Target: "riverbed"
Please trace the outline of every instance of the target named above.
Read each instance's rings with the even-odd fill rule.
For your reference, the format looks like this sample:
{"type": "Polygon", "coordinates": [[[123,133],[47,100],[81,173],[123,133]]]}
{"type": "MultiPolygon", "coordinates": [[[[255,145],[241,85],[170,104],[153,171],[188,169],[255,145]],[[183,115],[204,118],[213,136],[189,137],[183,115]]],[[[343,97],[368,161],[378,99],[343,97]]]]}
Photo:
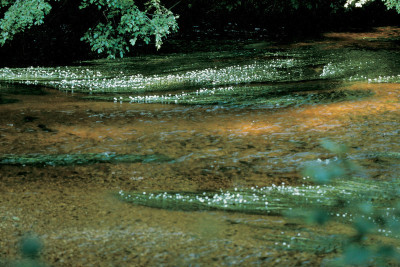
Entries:
{"type": "MultiPolygon", "coordinates": [[[[355,233],[349,224],[333,221],[321,227],[285,217],[218,211],[189,211],[155,209],[121,201],[114,196],[118,191],[152,192],[202,192],[279,185],[299,186],[312,183],[303,177],[302,171],[309,162],[332,160],[337,156],[321,147],[321,140],[328,139],[348,147],[346,157],[361,166],[358,177],[380,181],[398,180],[400,141],[400,77],[399,28],[386,27],[365,33],[328,33],[321,39],[281,45],[267,42],[247,42],[229,51],[160,55],[112,62],[102,61],[85,62],[76,66],[53,68],[2,69],[0,89],[2,93],[0,109],[0,154],[3,160],[0,175],[0,264],[20,259],[19,242],[28,232],[37,235],[44,245],[40,260],[52,266],[240,266],[248,265],[271,266],[318,265],[340,255],[341,245],[339,236],[350,236],[355,233]],[[44,155],[125,155],[158,156],[152,160],[101,162],[92,161],[69,164],[48,160],[33,165],[23,161],[7,164],[4,157],[37,157],[44,155]]],[[[399,246],[398,240],[383,236],[371,236],[371,242],[378,240],[399,246]]]]}

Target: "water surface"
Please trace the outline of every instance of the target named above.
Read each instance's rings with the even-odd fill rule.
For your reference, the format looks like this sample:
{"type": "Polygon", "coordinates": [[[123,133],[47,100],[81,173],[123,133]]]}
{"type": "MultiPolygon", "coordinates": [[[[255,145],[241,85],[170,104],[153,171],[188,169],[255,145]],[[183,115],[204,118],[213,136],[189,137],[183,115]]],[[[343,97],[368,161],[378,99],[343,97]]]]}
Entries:
{"type": "MultiPolygon", "coordinates": [[[[15,231],[24,232],[30,224],[50,247],[44,257],[57,266],[57,262],[95,263],[104,254],[108,262],[135,262],[139,265],[169,263],[174,258],[167,243],[172,242],[183,256],[183,262],[190,262],[240,265],[245,262],[267,266],[276,260],[292,264],[287,252],[290,236],[309,235],[304,225],[287,223],[283,217],[214,213],[185,213],[132,206],[103,197],[120,190],[151,191],[211,191],[238,187],[269,186],[273,184],[300,185],[304,183],[301,171],[307,162],[330,159],[336,157],[320,146],[321,139],[328,138],[349,147],[348,158],[357,161],[364,169],[358,176],[378,180],[397,179],[400,168],[399,157],[384,156],[400,152],[400,56],[396,28],[380,28],[371,33],[330,33],[322,40],[279,46],[268,43],[247,43],[223,52],[200,52],[151,56],[113,61],[91,61],[78,66],[50,68],[0,69],[0,156],[89,155],[139,155],[146,157],[161,155],[170,159],[157,161],[100,161],[87,164],[57,164],[45,161],[37,165],[3,163],[0,167],[5,219],[1,238],[3,247],[10,247],[12,252],[2,252],[0,258],[9,258],[15,255],[16,238],[15,231]],[[217,232],[219,239],[212,239],[205,232],[217,232]],[[68,223],[57,226],[63,216],[68,223]],[[96,258],[88,256],[97,249],[96,258]],[[127,246],[132,241],[137,250],[127,246]],[[12,220],[13,216],[19,218],[18,223],[12,220]],[[100,243],[105,245],[99,253],[100,243]],[[118,218],[124,218],[118,226],[118,218]],[[65,240],[66,246],[57,240],[65,240]],[[122,252],[117,246],[130,252],[122,252]]],[[[323,258],[294,250],[300,263],[319,263],[323,258]]],[[[334,224],[327,231],[349,233],[348,226],[334,224]]],[[[322,254],[327,255],[336,248],[324,248],[322,254]]]]}

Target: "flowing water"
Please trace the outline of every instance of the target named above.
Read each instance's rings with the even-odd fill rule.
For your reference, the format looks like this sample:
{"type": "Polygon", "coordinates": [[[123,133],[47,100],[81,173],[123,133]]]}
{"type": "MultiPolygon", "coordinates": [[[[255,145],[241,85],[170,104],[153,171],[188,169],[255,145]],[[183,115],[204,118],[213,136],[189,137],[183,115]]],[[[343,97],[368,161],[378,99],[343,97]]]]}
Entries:
{"type": "Polygon", "coordinates": [[[56,266],[87,266],[101,262],[106,266],[123,265],[129,262],[139,265],[186,265],[190,262],[202,265],[237,265],[246,264],[270,265],[319,264],[326,255],[337,252],[340,245],[335,236],[352,233],[348,225],[334,223],[326,230],[288,221],[283,217],[229,213],[168,211],[132,205],[115,200],[112,195],[120,190],[140,192],[158,191],[197,192],[280,185],[300,186],[306,182],[300,172],[309,162],[334,160],[336,156],[319,145],[326,138],[349,147],[346,157],[358,163],[362,168],[357,177],[387,182],[397,178],[400,170],[400,56],[399,29],[387,27],[368,33],[329,33],[321,40],[281,45],[270,43],[239,42],[223,51],[183,53],[140,57],[111,61],[98,60],[67,67],[41,68],[0,69],[0,181],[2,185],[0,260],[15,257],[18,238],[29,229],[35,232],[51,247],[44,250],[44,259],[56,266]],[[309,251],[305,250],[312,237],[330,240],[330,246],[317,241],[309,251]]]}

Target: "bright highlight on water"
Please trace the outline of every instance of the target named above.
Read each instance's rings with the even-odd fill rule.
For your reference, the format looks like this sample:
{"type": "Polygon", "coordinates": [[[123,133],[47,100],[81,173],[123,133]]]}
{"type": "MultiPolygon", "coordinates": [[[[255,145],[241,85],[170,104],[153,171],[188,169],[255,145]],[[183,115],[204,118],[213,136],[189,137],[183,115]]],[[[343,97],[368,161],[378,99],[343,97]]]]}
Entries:
{"type": "MultiPolygon", "coordinates": [[[[315,48],[299,48],[285,51],[249,51],[245,54],[241,54],[243,62],[239,63],[233,59],[236,52],[226,52],[221,55],[200,52],[185,55],[185,60],[178,69],[174,64],[174,58],[181,60],[180,55],[159,56],[148,59],[126,59],[126,64],[122,59],[118,65],[108,62],[90,62],[85,66],[76,66],[49,68],[40,67],[20,68],[6,68],[0,69],[0,81],[16,83],[33,84],[52,87],[65,91],[99,94],[110,93],[125,94],[123,102],[147,102],[141,100],[147,96],[139,94],[150,92],[162,92],[178,90],[183,90],[196,100],[201,100],[201,91],[229,91],[234,91],[244,85],[264,83],[274,83],[322,80],[381,82],[400,82],[398,51],[364,51],[348,49],[326,50],[315,48]],[[136,67],[142,63],[151,65],[151,71],[140,70],[136,67]],[[198,60],[202,55],[205,60],[193,63],[191,59],[198,60]]],[[[163,103],[163,99],[159,99],[152,102],[163,103]]]]}
{"type": "MultiPolygon", "coordinates": [[[[398,210],[391,205],[393,198],[397,193],[393,190],[399,183],[398,181],[388,182],[381,181],[378,183],[364,179],[355,178],[350,180],[339,180],[331,185],[310,185],[304,177],[305,184],[298,186],[288,186],[284,184],[265,187],[237,188],[230,190],[221,190],[217,192],[133,192],[119,191],[118,197],[125,201],[155,208],[190,211],[213,210],[271,215],[283,215],[306,217],[312,209],[323,208],[329,212],[328,216],[347,222],[352,222],[359,218],[364,218],[378,225],[376,218],[377,214],[386,220],[393,223],[399,223],[398,210]],[[338,200],[344,201],[339,206],[338,200]],[[360,208],[360,204],[365,206],[360,208]]],[[[392,232],[379,226],[378,232],[389,236],[392,232]]]]}

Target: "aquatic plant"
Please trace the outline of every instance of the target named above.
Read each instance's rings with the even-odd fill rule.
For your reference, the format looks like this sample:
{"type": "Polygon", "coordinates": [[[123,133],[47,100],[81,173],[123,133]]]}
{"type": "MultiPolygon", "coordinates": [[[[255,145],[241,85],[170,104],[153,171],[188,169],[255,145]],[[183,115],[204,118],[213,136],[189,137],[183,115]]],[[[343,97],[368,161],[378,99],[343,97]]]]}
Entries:
{"type": "Polygon", "coordinates": [[[0,93],[0,104],[8,104],[17,102],[20,100],[9,98],[4,98],[0,93]]]}
{"type": "Polygon", "coordinates": [[[150,94],[134,96],[128,96],[123,94],[115,95],[92,95],[84,98],[99,100],[114,100],[114,102],[147,103],[173,104],[196,105],[208,105],[243,106],[283,107],[310,104],[319,104],[353,100],[373,95],[372,90],[357,90],[335,89],[342,83],[332,82],[328,82],[313,81],[311,82],[272,84],[265,84],[243,85],[206,88],[202,88],[195,91],[183,91],[180,93],[167,93],[158,95],[156,94],[152,95],[150,94]]]}
{"type": "MultiPolygon", "coordinates": [[[[390,190],[394,185],[400,185],[398,181],[383,182],[377,183],[373,181],[359,178],[354,178],[350,180],[339,180],[329,185],[310,185],[308,178],[303,178],[306,183],[300,186],[274,185],[265,187],[237,188],[229,190],[198,192],[126,192],[122,190],[118,192],[117,197],[124,201],[155,208],[190,211],[207,210],[216,210],[254,214],[277,215],[289,214],[304,217],[308,216],[311,208],[323,208],[327,210],[327,215],[345,221],[352,222],[357,215],[366,216],[357,212],[358,207],[353,205],[371,196],[369,203],[375,208],[384,211],[384,218],[391,219],[395,217],[397,210],[390,206],[392,198],[396,191],[390,190]]],[[[367,219],[374,223],[373,217],[370,213],[367,219]]],[[[385,234],[391,234],[391,232],[385,230],[385,234]]]]}
{"type": "MultiPolygon", "coordinates": [[[[328,185],[311,185],[309,178],[304,178],[304,184],[300,186],[289,186],[284,184],[265,187],[237,188],[226,190],[199,192],[139,192],[119,191],[116,195],[119,199],[133,204],[162,209],[189,211],[216,211],[235,212],[265,215],[283,215],[296,220],[300,219],[307,222],[322,224],[332,220],[355,225],[357,231],[364,231],[362,236],[373,233],[382,236],[396,239],[400,238],[399,232],[396,230],[400,224],[400,206],[396,206],[396,197],[399,192],[393,188],[399,188],[399,181],[377,182],[360,178],[355,178],[348,180],[340,179],[328,185]]],[[[358,234],[353,238],[343,234],[327,235],[320,234],[310,230],[292,231],[284,228],[281,235],[275,236],[268,233],[262,238],[269,242],[275,242],[275,248],[289,250],[310,251],[317,253],[329,253],[335,251],[344,251],[344,253],[359,253],[348,249],[354,238],[361,238],[358,234]]],[[[380,256],[374,252],[375,248],[367,246],[369,252],[369,256],[375,260],[379,260],[380,256]]],[[[336,259],[334,263],[342,265],[350,260],[336,259]]],[[[386,260],[396,260],[396,253],[392,253],[386,260]]],[[[384,251],[385,247],[378,251],[384,251]]],[[[363,244],[358,246],[364,248],[363,244]]],[[[393,250],[389,247],[387,251],[393,250]]]]}
{"type": "Polygon", "coordinates": [[[81,66],[73,66],[50,68],[37,67],[25,68],[6,68],[0,69],[0,81],[26,84],[30,85],[35,84],[59,89],[65,91],[95,94],[114,93],[129,93],[134,99],[141,93],[182,90],[194,94],[200,87],[210,90],[214,88],[263,83],[311,81],[319,80],[342,81],[391,82],[400,82],[398,71],[399,61],[398,53],[391,51],[362,51],[347,49],[340,49],[327,51],[315,48],[300,48],[296,49],[279,51],[274,50],[253,52],[233,51],[223,52],[219,55],[212,53],[195,53],[182,55],[176,54],[164,56],[150,56],[146,58],[121,60],[117,62],[107,61],[93,61],[81,66]],[[241,61],[234,57],[240,57],[241,61]]]}
{"type": "MultiPolygon", "coordinates": [[[[399,240],[400,214],[400,203],[397,199],[400,191],[400,181],[396,179],[388,181],[376,181],[363,177],[357,177],[358,166],[346,157],[347,147],[328,140],[322,140],[322,146],[337,156],[333,159],[319,160],[311,164],[303,172],[312,176],[303,178],[305,183],[300,186],[276,185],[264,187],[236,188],[229,190],[198,192],[133,192],[119,191],[116,195],[120,200],[154,208],[189,211],[208,211],[212,210],[269,215],[283,215],[293,218],[300,218],[311,223],[324,224],[330,220],[334,220],[352,225],[357,233],[353,236],[335,236],[335,249],[343,249],[343,257],[330,262],[342,266],[346,264],[364,264],[385,263],[393,261],[400,261],[400,255],[393,246],[384,244],[376,246],[371,246],[365,242],[370,234],[375,234],[399,240]]],[[[316,243],[309,239],[300,239],[297,246],[315,247],[316,243]]],[[[294,242],[281,242],[282,238],[278,238],[286,249],[294,249],[294,242]]],[[[398,156],[397,153],[389,153],[389,156],[398,156]]]]}
{"type": "Polygon", "coordinates": [[[388,152],[384,153],[380,152],[382,153],[374,153],[373,155],[377,158],[387,158],[400,159],[400,152],[388,152]]]}
{"type": "Polygon", "coordinates": [[[260,82],[292,80],[294,76],[301,76],[301,69],[297,70],[298,75],[294,69],[292,74],[283,70],[295,66],[292,60],[273,60],[270,62],[255,62],[251,64],[243,65],[237,65],[219,68],[208,68],[178,73],[171,73],[162,75],[158,74],[147,76],[138,73],[134,74],[121,72],[117,73],[102,73],[98,71],[80,67],[11,69],[2,69],[0,72],[0,80],[4,80],[28,84],[38,84],[48,86],[67,91],[99,93],[110,92],[128,92],[133,93],[177,89],[187,89],[193,86],[210,86],[236,84],[255,82],[260,82]]]}
{"type": "MultiPolygon", "coordinates": [[[[372,91],[368,90],[342,90],[322,91],[328,87],[332,87],[334,84],[318,84],[320,92],[307,93],[306,91],[315,86],[308,84],[285,84],[282,85],[246,86],[208,88],[204,88],[191,92],[183,92],[179,94],[149,95],[131,97],[113,97],[114,102],[128,101],[132,103],[150,103],[173,104],[198,105],[209,105],[218,104],[238,106],[259,105],[266,107],[284,107],[296,105],[329,103],[357,99],[372,95],[372,91]]],[[[103,99],[108,97],[102,96],[103,99]]]]}
{"type": "Polygon", "coordinates": [[[87,154],[57,154],[53,155],[49,154],[30,154],[20,155],[10,154],[0,155],[0,165],[6,165],[39,166],[47,165],[54,166],[79,165],[83,165],[99,163],[133,163],[140,162],[144,163],[157,162],[169,162],[174,160],[162,154],[151,154],[147,155],[129,154],[103,153],[89,153],[87,154]]]}

